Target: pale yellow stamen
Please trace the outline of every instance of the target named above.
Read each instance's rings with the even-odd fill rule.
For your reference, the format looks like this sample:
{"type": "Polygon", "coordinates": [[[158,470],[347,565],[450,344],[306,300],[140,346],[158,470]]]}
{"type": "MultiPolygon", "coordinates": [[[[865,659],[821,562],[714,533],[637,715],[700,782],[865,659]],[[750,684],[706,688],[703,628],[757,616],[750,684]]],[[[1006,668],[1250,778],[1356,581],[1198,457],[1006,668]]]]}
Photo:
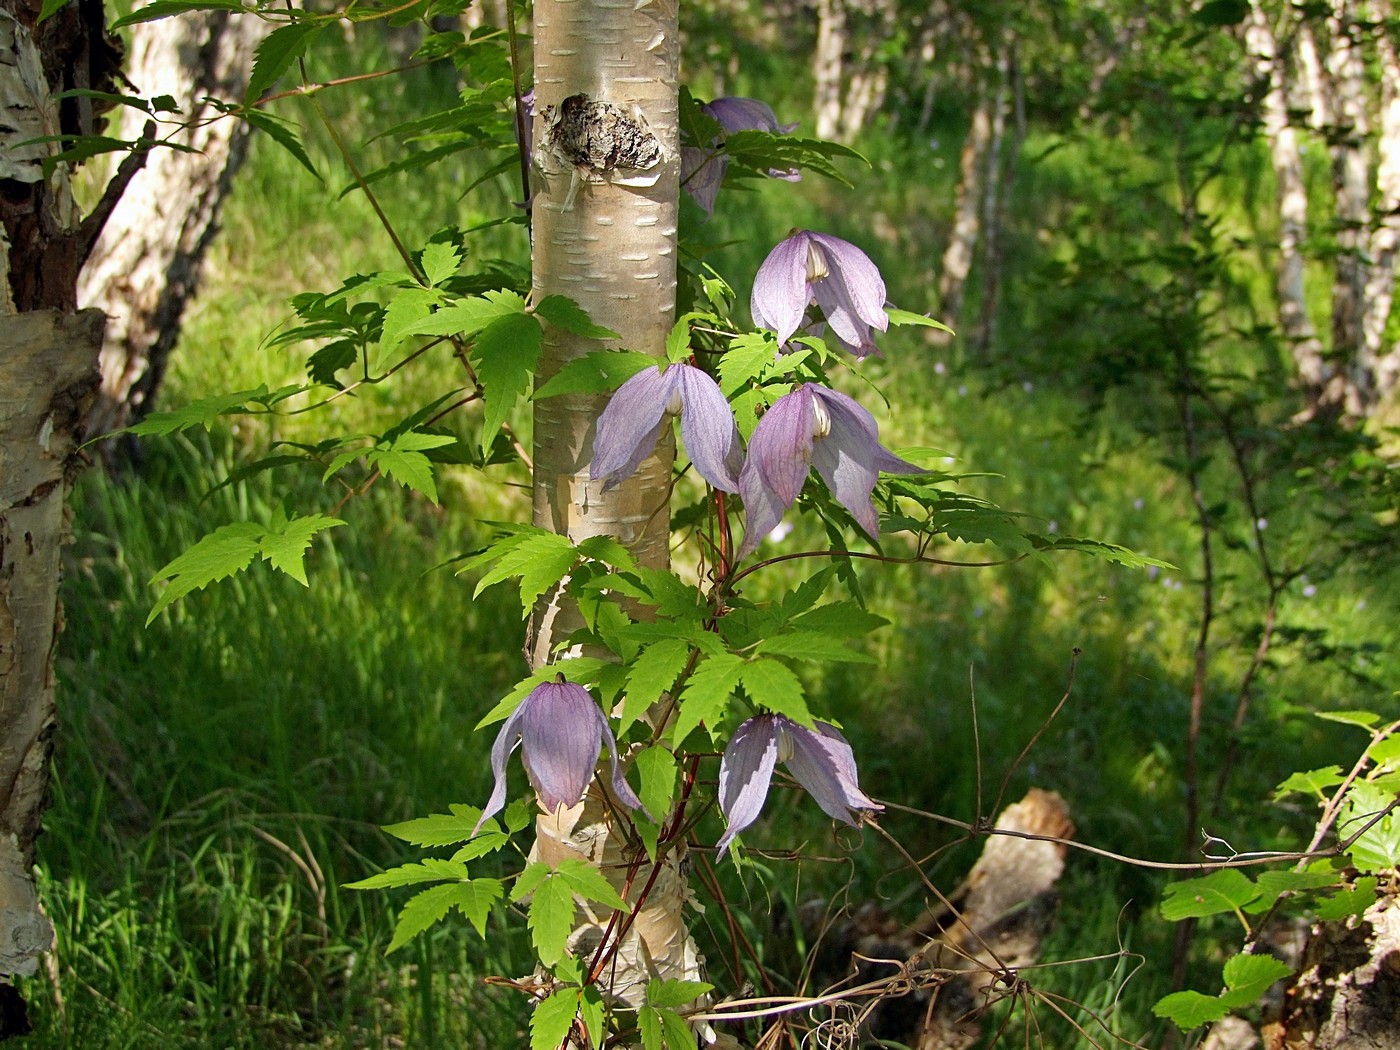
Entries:
{"type": "Polygon", "coordinates": [[[807,247],[807,256],[806,275],[808,281],[817,281],[825,278],[830,274],[825,255],[821,249],[816,243],[809,241],[807,247]]]}
{"type": "Polygon", "coordinates": [[[814,396],[811,401],[814,418],[812,437],[818,439],[824,438],[829,435],[831,428],[831,421],[829,413],[820,399],[814,396]]]}

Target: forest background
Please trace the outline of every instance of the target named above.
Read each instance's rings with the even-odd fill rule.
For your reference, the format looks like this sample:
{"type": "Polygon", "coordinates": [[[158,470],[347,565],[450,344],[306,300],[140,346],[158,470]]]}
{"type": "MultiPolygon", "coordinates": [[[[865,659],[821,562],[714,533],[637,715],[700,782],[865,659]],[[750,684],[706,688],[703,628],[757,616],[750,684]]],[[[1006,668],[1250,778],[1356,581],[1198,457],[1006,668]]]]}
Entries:
{"type": "MultiPolygon", "coordinates": [[[[1006,775],[1009,798],[1034,785],[1065,796],[1081,841],[1134,857],[1190,862],[1209,852],[1303,849],[1318,815],[1318,793],[1274,794],[1295,772],[1350,766],[1368,738],[1315,713],[1351,709],[1396,718],[1397,506],[1391,428],[1400,326],[1390,310],[1400,218],[1400,71],[1389,5],[1061,4],[1039,6],[822,2],[809,5],[694,4],[684,13],[683,80],[697,97],[760,97],[804,131],[849,142],[871,163],[841,162],[855,189],[815,177],[729,189],[698,236],[732,273],[749,273],[793,225],[859,242],[882,267],[893,301],[957,328],[953,341],[897,331],[885,344],[884,385],[899,406],[883,432],[891,446],[936,442],[971,493],[1038,515],[1037,530],[1118,542],[1174,566],[1135,569],[1063,553],[1002,566],[871,575],[866,598],[891,624],[872,645],[879,677],[858,665],[819,666],[806,685],[848,729],[871,796],[970,821],[1006,775]],[[1059,703],[1077,649],[1070,698],[1022,761],[1022,748],[1059,703]]],[[[332,506],[317,471],[249,474],[238,467],[308,436],[296,416],[239,416],[169,438],[128,441],[77,487],[58,665],[63,726],[40,860],[41,896],[59,934],[50,972],[30,982],[35,1046],[519,1045],[528,1015],[525,1000],[480,978],[529,970],[525,924],[500,917],[488,942],[449,922],[386,959],[399,901],[342,887],[406,858],[379,826],[488,795],[487,739],[471,727],[519,678],[516,599],[439,568],[486,541],[478,521],[519,519],[528,500],[439,462],[436,501],[382,483],[354,493],[353,526],[316,540],[308,590],[263,566],[184,600],[147,625],[159,569],[209,531],[232,520],[271,519],[287,492],[332,506]]],[[[268,342],[289,319],[288,296],[394,265],[393,247],[300,96],[267,105],[305,123],[305,164],[266,133],[249,139],[176,346],[139,396],[136,414],[302,377],[303,361],[268,342]]],[[[454,103],[462,84],[452,64],[415,57],[433,27],[406,18],[347,27],[323,70],[309,57],[307,82],[410,67],[315,97],[368,171],[397,163],[375,186],[394,229],[416,246],[444,227],[479,228],[520,196],[500,156],[451,151],[439,164],[404,164],[435,144],[398,125],[454,103]]],[[[1064,1013],[1027,1001],[1043,1046],[1162,1042],[1169,1027],[1150,1007],[1173,986],[1178,928],[1161,918],[1162,873],[1071,852],[1037,985],[1064,1013]]],[[[866,848],[845,864],[773,864],[765,888],[721,870],[737,921],[763,967],[796,982],[804,902],[877,903],[911,922],[924,898],[892,858],[866,848]]],[[[442,394],[424,380],[340,400],[339,425],[372,433],[442,394]]],[[[1186,985],[1208,989],[1241,937],[1231,916],[1205,920],[1189,945],[1186,985]]],[[[826,819],[777,795],[763,818],[772,838],[831,843],[826,819]]],[[[894,812],[883,819],[914,856],[929,856],[962,834],[894,812]]],[[[474,254],[524,267],[529,249],[518,225],[474,231],[474,254]]],[[[977,854],[975,842],[939,853],[925,873],[952,886],[977,854]]],[[[503,12],[470,10],[466,31],[501,23],[503,12]]]]}

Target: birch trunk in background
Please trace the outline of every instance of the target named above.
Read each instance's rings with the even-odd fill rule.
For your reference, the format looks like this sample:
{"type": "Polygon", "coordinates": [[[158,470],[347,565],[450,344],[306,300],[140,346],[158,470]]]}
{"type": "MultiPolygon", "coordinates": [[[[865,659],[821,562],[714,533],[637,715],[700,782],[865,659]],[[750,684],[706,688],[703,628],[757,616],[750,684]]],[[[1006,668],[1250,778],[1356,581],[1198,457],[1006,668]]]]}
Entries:
{"type": "Polygon", "coordinates": [[[1007,118],[1010,112],[1014,72],[1015,41],[1009,28],[1003,31],[996,58],[997,83],[992,112],[991,129],[986,158],[985,185],[982,204],[983,253],[982,296],[977,333],[972,341],[977,354],[985,360],[989,357],[994,341],[1002,262],[1002,233],[1006,201],[1009,196],[1017,158],[1020,150],[1022,121],[1018,119],[1010,150],[1004,146],[1007,118]]]}
{"type": "Polygon", "coordinates": [[[847,21],[844,0],[817,0],[818,31],[813,61],[815,131],[817,138],[834,139],[841,133],[842,83],[845,50],[847,45],[847,21]]]}
{"type": "Polygon", "coordinates": [[[95,387],[103,321],[100,311],[76,311],[77,273],[105,216],[138,164],[125,163],[92,214],[82,219],[69,190],[67,165],[60,162],[46,178],[41,162],[58,151],[54,142],[18,144],[49,135],[93,133],[94,111],[86,98],[70,98],[63,107],[52,96],[73,87],[108,91],[117,53],[104,33],[101,3],[68,4],[35,29],[39,6],[7,1],[0,9],[0,179],[6,190],[0,197],[0,1039],[27,1030],[27,1014],[12,978],[31,975],[52,945],[53,931],[40,906],[33,877],[35,849],[47,800],[56,719],[53,656],[62,617],[59,595],[61,546],[70,538],[66,503],[70,484],[82,461],[77,446],[95,387]]]}
{"type": "MultiPolygon", "coordinates": [[[[1400,60],[1394,39],[1382,30],[1376,37],[1380,70],[1380,106],[1376,187],[1378,221],[1372,234],[1370,248],[1371,272],[1365,291],[1365,311],[1362,322],[1364,350],[1363,366],[1370,372],[1377,404],[1385,401],[1395,389],[1400,377],[1400,348],[1386,346],[1384,340],[1393,305],[1397,268],[1397,255],[1400,251],[1400,60]]],[[[1375,4],[1377,15],[1386,20],[1393,18],[1391,3],[1375,4]]]]}
{"type": "MultiPolygon", "coordinates": [[[[108,224],[80,278],[79,303],[103,310],[109,319],[101,360],[102,386],[87,426],[93,435],[118,429],[149,411],[181,327],[185,307],[196,291],[203,258],[217,231],[220,212],[234,176],[246,154],[250,126],[244,120],[219,116],[206,97],[236,102],[245,95],[255,50],[273,24],[253,16],[233,17],[228,10],[185,14],[133,26],[127,75],[140,97],[173,96],[180,112],[175,117],[190,124],[175,140],[198,152],[155,151],[124,204],[108,224]]],[[[139,137],[145,115],[124,106],[113,134],[130,140],[139,137]]],[[[120,446],[110,441],[102,446],[104,456],[112,456],[120,446]]]]}
{"type": "MultiPolygon", "coordinates": [[[[959,324],[966,284],[970,272],[980,233],[980,214],[993,128],[994,93],[983,78],[961,155],[959,180],[955,198],[953,225],[949,243],[943,255],[939,286],[940,318],[955,329],[959,324]]],[[[947,333],[931,332],[929,337],[938,342],[947,342],[947,333]]]]}
{"type": "MultiPolygon", "coordinates": [[[[675,311],[676,251],[679,179],[676,0],[636,4],[613,0],[537,0],[534,15],[536,121],[533,157],[533,298],[559,294],[575,299],[595,321],[620,334],[619,345],[662,358],[675,311]]],[[[564,395],[535,402],[534,522],[576,540],[601,533],[619,538],[645,567],[666,568],[669,554],[669,489],[674,446],[668,434],[633,477],[607,492],[588,477],[595,423],[607,397],[564,395]]],[[[645,856],[627,894],[630,904],[647,894],[615,960],[600,978],[603,993],[628,1006],[640,1005],[649,978],[700,979],[700,961],[685,924],[684,848],[665,852],[655,873],[645,856]]],[[[621,893],[626,872],[621,842],[602,797],[604,777],[578,807],[538,817],[532,858],[552,864],[573,856],[600,867],[621,893]]],[[[532,663],[539,667],[578,621],[576,611],[557,602],[541,606],[533,620],[532,663]]],[[[569,360],[607,344],[547,327],[537,380],[546,381],[569,360]]],[[[581,954],[600,943],[608,921],[580,902],[571,948],[581,954]]]]}
{"type": "Polygon", "coordinates": [[[1324,395],[1324,400],[1351,415],[1364,415],[1374,400],[1373,382],[1361,365],[1364,352],[1363,319],[1369,266],[1366,254],[1369,248],[1371,179],[1367,77],[1364,58],[1358,38],[1357,14],[1350,0],[1335,0],[1328,22],[1330,42],[1326,65],[1331,88],[1330,108],[1333,121],[1330,131],[1337,248],[1334,271],[1331,351],[1339,372],[1324,395]]]}
{"type": "Polygon", "coordinates": [[[1261,103],[1262,122],[1276,179],[1279,213],[1279,253],[1276,283],[1281,331],[1288,342],[1301,385],[1314,408],[1321,397],[1333,372],[1325,357],[1324,347],[1311,321],[1306,302],[1302,245],[1306,235],[1308,202],[1297,133],[1289,120],[1284,69],[1278,53],[1277,38],[1259,2],[1255,0],[1245,24],[1245,47],[1253,61],[1264,94],[1261,103]]]}

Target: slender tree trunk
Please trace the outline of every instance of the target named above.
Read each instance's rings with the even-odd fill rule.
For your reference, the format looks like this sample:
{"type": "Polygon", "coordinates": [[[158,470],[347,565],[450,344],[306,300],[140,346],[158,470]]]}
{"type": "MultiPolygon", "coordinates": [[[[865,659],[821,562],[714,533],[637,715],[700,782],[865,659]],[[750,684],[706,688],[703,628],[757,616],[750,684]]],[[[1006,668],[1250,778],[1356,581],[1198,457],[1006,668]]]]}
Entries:
{"type": "Polygon", "coordinates": [[[834,139],[839,135],[841,128],[842,94],[844,55],[847,45],[847,18],[844,0],[817,0],[818,34],[813,60],[814,100],[817,138],[834,139]]]}
{"type": "Polygon", "coordinates": [[[861,42],[850,66],[840,114],[840,136],[847,142],[864,130],[869,121],[884,105],[888,90],[889,66],[876,57],[881,44],[891,33],[896,13],[890,0],[869,0],[862,8],[858,36],[861,42]]]}
{"type": "MultiPolygon", "coordinates": [[[[678,177],[676,0],[637,5],[592,0],[539,0],[535,7],[535,119],[533,223],[533,290],[536,301],[553,293],[572,297],[598,322],[620,333],[619,345],[662,357],[675,310],[678,177]],[[608,138],[617,148],[609,154],[578,148],[589,132],[588,145],[608,138]]],[[[668,435],[632,478],[607,492],[588,477],[595,423],[606,397],[564,395],[535,403],[535,524],[577,539],[604,533],[621,539],[644,566],[663,568],[668,564],[669,519],[668,498],[674,447],[668,435]]],[[[645,858],[627,854],[605,806],[600,785],[577,808],[539,816],[533,857],[551,864],[572,856],[597,864],[622,892],[628,862],[641,865],[626,895],[639,912],[602,979],[603,992],[622,1004],[640,1005],[649,978],[699,979],[700,961],[682,913],[686,894],[683,848],[664,853],[657,871],[645,858]]],[[[536,666],[548,661],[554,646],[578,622],[575,610],[553,601],[536,612],[531,652],[536,666]]],[[[569,360],[606,344],[551,328],[546,334],[538,379],[545,381],[569,360]]],[[[581,905],[571,945],[580,952],[593,949],[607,936],[605,922],[581,905]]]]}
{"type": "Polygon", "coordinates": [[[983,235],[982,297],[978,327],[974,342],[977,354],[985,360],[989,355],[995,332],[995,319],[999,293],[1002,262],[1002,231],[1005,207],[1020,145],[1020,121],[1016,123],[1014,142],[1010,150],[1005,149],[1004,142],[1007,119],[1011,109],[1011,95],[1013,87],[1015,42],[1009,30],[1003,33],[996,59],[997,85],[992,114],[991,133],[987,151],[982,223],[983,235]]]}
{"type": "MultiPolygon", "coordinates": [[[[191,13],[133,26],[127,77],[141,97],[173,96],[188,127],[175,140],[197,152],[161,150],[153,155],[124,205],[109,222],[80,278],[79,303],[103,310],[110,317],[102,357],[102,388],[88,424],[93,435],[118,429],[149,411],[180,330],[184,308],[196,290],[203,258],[216,233],[222,204],[245,156],[250,126],[244,121],[219,115],[207,99],[239,100],[244,96],[255,49],[272,25],[257,17],[234,17],[227,11],[191,13]]],[[[124,107],[116,135],[137,138],[144,115],[124,107]]],[[[104,455],[112,456],[120,446],[109,442],[103,446],[104,455]]]]}
{"type": "Polygon", "coordinates": [[[1332,89],[1331,107],[1333,120],[1331,131],[1337,250],[1334,266],[1332,333],[1332,354],[1339,367],[1323,398],[1353,416],[1364,415],[1374,401],[1374,384],[1364,365],[1363,321],[1369,266],[1366,254],[1369,247],[1371,174],[1366,69],[1361,47],[1355,36],[1359,30],[1352,0],[1334,0],[1333,12],[1328,22],[1331,37],[1327,68],[1332,89]]]}
{"type": "Polygon", "coordinates": [[[955,199],[953,227],[949,243],[943,255],[940,282],[940,314],[945,323],[956,328],[959,322],[965,289],[980,235],[980,213],[994,122],[995,93],[984,80],[972,115],[970,128],[961,153],[959,181],[955,199]]]}
{"type": "Polygon", "coordinates": [[[72,88],[108,90],[116,49],[104,35],[101,2],[85,0],[61,9],[37,29],[38,4],[8,0],[0,6],[0,259],[0,1038],[26,1030],[27,1015],[12,978],[33,974],[52,941],[52,929],[40,908],[33,880],[35,847],[48,797],[49,768],[56,722],[52,652],[63,620],[58,596],[60,547],[68,540],[67,498],[70,482],[80,463],[77,445],[96,383],[103,320],[100,311],[76,311],[77,274],[103,220],[138,164],[125,164],[92,215],[81,219],[69,190],[67,165],[60,163],[46,176],[41,162],[58,151],[54,142],[17,145],[41,136],[93,132],[94,112],[84,97],[57,103],[54,94],[72,88]]]}
{"type": "MultiPolygon", "coordinates": [[[[1379,218],[1372,234],[1370,248],[1371,272],[1365,291],[1365,310],[1362,322],[1364,351],[1363,367],[1371,374],[1376,404],[1384,402],[1394,390],[1400,378],[1400,350],[1385,345],[1385,334],[1392,310],[1397,272],[1397,254],[1400,250],[1400,58],[1392,35],[1381,30],[1377,38],[1378,56],[1381,73],[1376,195],[1379,218]]],[[[1388,2],[1374,5],[1381,19],[1393,18],[1392,5],[1388,2]]]]}
{"type": "Polygon", "coordinates": [[[1261,105],[1263,129],[1269,145],[1277,186],[1279,214],[1279,254],[1276,284],[1281,330],[1290,347],[1300,383],[1314,409],[1332,374],[1322,343],[1310,319],[1306,302],[1302,245],[1306,235],[1308,201],[1297,134],[1289,119],[1283,64],[1278,53],[1277,39],[1259,2],[1255,0],[1245,25],[1245,42],[1264,92],[1261,105]]]}

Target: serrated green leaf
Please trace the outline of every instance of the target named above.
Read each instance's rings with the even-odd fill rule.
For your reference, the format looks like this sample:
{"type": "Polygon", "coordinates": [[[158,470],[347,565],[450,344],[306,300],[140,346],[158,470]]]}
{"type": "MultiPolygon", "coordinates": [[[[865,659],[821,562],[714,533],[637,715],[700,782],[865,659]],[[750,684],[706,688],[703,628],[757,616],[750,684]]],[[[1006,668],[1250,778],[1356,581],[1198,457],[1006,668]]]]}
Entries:
{"type": "Polygon", "coordinates": [[[714,986],[706,982],[674,979],[668,980],[652,979],[647,983],[646,998],[647,1004],[655,1008],[672,1009],[687,1006],[706,993],[713,990],[714,986]]]}
{"type": "Polygon", "coordinates": [[[504,816],[504,822],[507,830],[513,833],[522,830],[531,822],[535,808],[530,799],[518,799],[507,806],[504,816]]]}
{"type": "Polygon", "coordinates": [[[212,10],[244,11],[242,0],[157,0],[110,23],[108,29],[113,31],[127,26],[159,19],[191,11],[212,10]]]}
{"type": "Polygon", "coordinates": [[[1252,901],[1260,894],[1256,884],[1235,869],[1221,869],[1206,876],[1171,884],[1166,887],[1160,910],[1163,917],[1169,921],[1174,921],[1236,911],[1252,901]]]}
{"type": "Polygon", "coordinates": [[[552,965],[564,954],[567,941],[573,926],[575,906],[573,892],[568,881],[561,877],[549,877],[535,887],[529,908],[528,923],[537,955],[545,965],[552,965]]]}
{"type": "Polygon", "coordinates": [[[638,1024],[644,1050],[666,1050],[663,1038],[660,1016],[659,1012],[654,1008],[649,1006],[642,1006],[638,1012],[638,1024]]]}
{"type": "Polygon", "coordinates": [[[429,284],[435,287],[440,285],[455,275],[461,267],[462,258],[460,250],[456,245],[449,242],[435,242],[427,245],[422,251],[420,265],[429,284]]]}
{"type": "Polygon", "coordinates": [[[305,586],[309,584],[305,575],[304,556],[313,538],[317,533],[346,524],[342,520],[318,514],[312,514],[291,519],[273,531],[264,534],[260,543],[261,552],[274,568],[285,573],[305,586]]]}
{"type": "Polygon", "coordinates": [[[500,880],[491,878],[478,878],[453,887],[456,892],[454,903],[475,929],[479,936],[485,937],[485,925],[491,909],[503,895],[504,887],[500,880]]]}
{"type": "Polygon", "coordinates": [[[169,581],[158,597],[146,620],[147,626],[166,608],[180,598],[209,584],[233,575],[247,567],[258,553],[266,529],[253,523],[243,522],[226,525],[203,537],[192,547],[157,571],[148,582],[154,584],[161,580],[169,581]]]}
{"type": "Polygon", "coordinates": [[[541,349],[542,333],[538,322],[533,316],[522,314],[509,314],[495,320],[480,332],[471,353],[484,389],[485,403],[481,434],[482,448],[488,449],[517,400],[529,389],[541,349]]]}
{"type": "Polygon", "coordinates": [[[1228,1009],[1218,997],[1207,996],[1195,991],[1183,991],[1170,994],[1159,1000],[1152,1008],[1153,1015],[1169,1020],[1183,1031],[1188,1031],[1201,1025],[1219,1020],[1228,1013],[1228,1009]]]}
{"type": "Polygon", "coordinates": [[[797,677],[785,664],[773,659],[760,658],[743,666],[741,679],[746,691],[753,702],[785,716],[805,727],[813,728],[814,720],[806,704],[803,689],[797,677]]]}
{"type": "Polygon", "coordinates": [[[1321,719],[1368,729],[1381,721],[1380,716],[1370,711],[1358,710],[1315,712],[1315,716],[1321,719]]]}
{"type": "Polygon", "coordinates": [[[579,988],[567,986],[556,991],[546,999],[536,1005],[530,1018],[531,1050],[558,1050],[571,1029],[578,1010],[579,988]]]}
{"type": "Polygon", "coordinates": [[[239,111],[241,116],[253,127],[263,132],[289,153],[309,172],[320,181],[320,176],[295,131],[266,111],[251,107],[247,107],[239,111]]]}
{"type": "Polygon", "coordinates": [[[474,599],[491,586],[510,578],[519,577],[523,615],[528,616],[539,596],[559,583],[577,561],[577,553],[567,537],[541,531],[536,534],[515,541],[496,561],[495,565],[478,582],[473,595],[474,599]]]}
{"type": "Polygon", "coordinates": [[[36,25],[41,24],[64,7],[71,0],[43,0],[39,15],[36,21],[36,25]]]}
{"type": "Polygon", "coordinates": [[[304,20],[285,25],[271,32],[257,47],[252,71],[249,77],[246,99],[249,104],[256,102],[307,49],[310,44],[327,23],[304,20]]]}
{"type": "Polygon", "coordinates": [[[580,998],[579,1013],[589,1034],[592,1046],[602,1048],[605,1044],[607,1010],[600,991],[596,983],[583,987],[580,998]]]}
{"type": "Polygon", "coordinates": [[[658,1010],[662,1026],[664,1039],[667,1050],[689,1050],[696,1042],[696,1036],[687,1023],[679,1014],[669,1009],[658,1010]]]}
{"type": "Polygon", "coordinates": [[[822,662],[876,663],[873,657],[847,648],[836,638],[829,634],[812,631],[797,630],[765,638],[758,643],[754,652],[822,662]]]}
{"type": "Polygon", "coordinates": [[[383,474],[411,490],[421,493],[434,503],[438,503],[438,494],[434,480],[431,460],[418,452],[403,452],[392,449],[374,448],[365,453],[366,459],[370,465],[378,467],[383,474]]]}
{"type": "Polygon", "coordinates": [[[1281,797],[1291,793],[1313,794],[1325,798],[1327,789],[1344,782],[1345,777],[1338,765],[1292,774],[1275,788],[1275,797],[1281,797]]]}
{"type": "Polygon", "coordinates": [[[795,617],[792,621],[793,628],[816,631],[848,638],[860,637],[888,624],[890,620],[869,612],[854,601],[844,600],[816,607],[795,617]]]}
{"type": "Polygon", "coordinates": [[[577,544],[577,549],[581,555],[625,571],[634,568],[636,564],[635,558],[625,545],[613,537],[605,535],[598,535],[586,538],[577,544]]]}
{"type": "Polygon", "coordinates": [[[632,351],[599,350],[567,362],[560,371],[539,386],[531,398],[535,400],[566,394],[590,394],[611,391],[643,369],[656,366],[658,361],[652,356],[632,351]]]}
{"type": "Polygon", "coordinates": [[[621,337],[615,332],[603,326],[593,323],[590,317],[575,301],[567,297],[555,294],[546,297],[535,306],[534,312],[553,325],[580,337],[603,340],[616,340],[621,337]]]}
{"type": "Polygon", "coordinates": [[[1223,969],[1223,977],[1227,990],[1220,998],[1231,1011],[1251,1004],[1264,994],[1275,981],[1290,976],[1293,972],[1291,967],[1272,956],[1240,953],[1227,960],[1223,969]]]}
{"type": "Polygon", "coordinates": [[[712,731],[727,709],[734,691],[739,684],[745,667],[744,661],[732,653],[707,657],[692,671],[682,692],[680,709],[670,738],[677,746],[703,721],[712,731]]]}
{"type": "Polygon", "coordinates": [[[744,384],[760,375],[777,358],[777,348],[775,340],[769,333],[751,333],[733,340],[719,361],[718,370],[719,386],[726,397],[730,397],[744,384]]]}
{"type": "Polygon", "coordinates": [[[1289,870],[1263,871],[1257,878],[1258,897],[1244,908],[1248,913],[1255,914],[1268,910],[1283,894],[1332,886],[1338,882],[1338,876],[1335,872],[1308,870],[1298,872],[1289,870]]]}
{"type": "Polygon", "coordinates": [[[251,401],[268,393],[267,386],[260,386],[254,389],[200,399],[173,411],[152,413],[124,431],[139,436],[159,436],[182,432],[196,426],[209,430],[220,415],[242,413],[251,401]]]}
{"type": "Polygon", "coordinates": [[[508,316],[520,314],[520,308],[512,305],[510,301],[495,300],[482,296],[457,301],[454,305],[440,309],[428,317],[411,325],[403,335],[450,336],[469,337],[478,333],[495,321],[508,316]]]}
{"type": "Polygon", "coordinates": [[[511,891],[510,898],[511,902],[518,902],[530,894],[553,875],[553,869],[546,863],[537,861],[529,863],[516,879],[511,891]]]}
{"type": "Polygon", "coordinates": [[[660,745],[653,745],[639,752],[635,761],[640,779],[640,789],[638,793],[645,809],[658,821],[664,820],[670,812],[675,791],[678,768],[675,757],[670,750],[660,745]]]}
{"type": "Polygon", "coordinates": [[[1378,767],[1387,766],[1400,766],[1400,735],[1391,735],[1374,742],[1367,750],[1366,754],[1378,767]]]}
{"type": "Polygon", "coordinates": [[[1346,852],[1358,870],[1365,873],[1390,870],[1400,867],[1400,817],[1393,811],[1377,821],[1376,817],[1395,801],[1395,793],[1363,780],[1354,784],[1347,794],[1337,826],[1339,836],[1347,838],[1366,828],[1346,852]]]}
{"type": "Polygon", "coordinates": [[[371,364],[371,373],[379,373],[384,370],[394,352],[407,336],[408,330],[428,316],[437,299],[437,294],[428,289],[415,287],[401,290],[390,302],[384,313],[378,349],[371,364]]]}
{"type": "Polygon", "coordinates": [[[599,869],[581,860],[568,858],[559,862],[555,872],[556,877],[564,881],[578,895],[614,910],[626,910],[627,904],[599,869]]]}
{"type": "Polygon", "coordinates": [[[468,872],[465,864],[455,860],[446,860],[439,858],[425,858],[424,862],[406,864],[358,881],[344,884],[344,888],[360,890],[391,888],[428,882],[463,881],[468,880],[468,872]]]}
{"type": "MultiPolygon", "coordinates": [[[[474,829],[481,816],[481,810],[471,806],[453,804],[449,814],[436,814],[386,826],[382,830],[395,837],[421,847],[432,847],[457,844],[472,839],[474,829]]],[[[494,820],[489,820],[482,825],[482,831],[500,831],[494,820]]]]}
{"type": "Polygon", "coordinates": [[[627,680],[627,692],[619,718],[618,733],[622,733],[669,689],[689,660],[691,648],[687,641],[673,638],[654,642],[642,650],[631,666],[627,680]]]}
{"type": "Polygon", "coordinates": [[[955,335],[954,330],[941,322],[926,316],[898,308],[886,307],[885,311],[891,324],[897,326],[904,326],[909,325],[927,327],[955,335]]]}
{"type": "Polygon", "coordinates": [[[1376,888],[1379,881],[1373,876],[1366,876],[1357,879],[1354,887],[1342,890],[1330,897],[1324,898],[1317,904],[1317,919],[1326,922],[1334,922],[1361,915],[1376,902],[1376,888]]]}
{"type": "Polygon", "coordinates": [[[400,912],[397,924],[386,954],[392,954],[430,927],[443,919],[457,902],[456,885],[447,884],[433,887],[419,893],[408,901],[400,912]]]}

